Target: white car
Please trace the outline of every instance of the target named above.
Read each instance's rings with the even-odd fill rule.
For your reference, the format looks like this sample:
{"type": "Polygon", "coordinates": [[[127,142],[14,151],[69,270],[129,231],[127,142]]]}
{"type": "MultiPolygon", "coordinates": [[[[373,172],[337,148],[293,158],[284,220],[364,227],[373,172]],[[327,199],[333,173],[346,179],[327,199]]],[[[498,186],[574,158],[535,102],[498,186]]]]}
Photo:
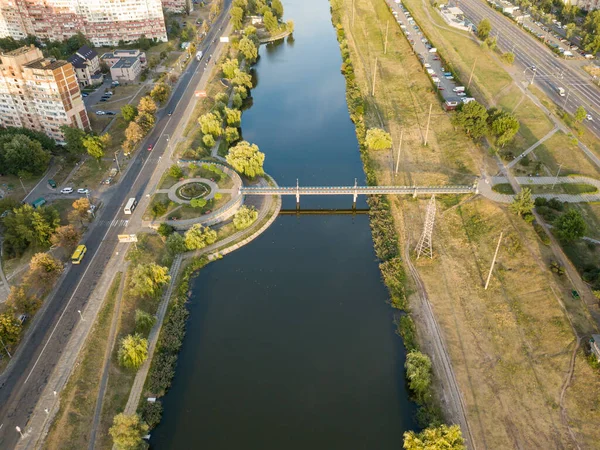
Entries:
{"type": "Polygon", "coordinates": [[[96,115],[104,115],[106,114],[105,111],[99,110],[97,112],[96,110],[96,115]]]}
{"type": "Polygon", "coordinates": [[[89,189],[85,188],[79,188],[77,191],[78,194],[88,194],[90,192],[89,189]]]}
{"type": "Polygon", "coordinates": [[[457,92],[456,95],[460,97],[465,97],[467,94],[464,92],[457,92]]]}
{"type": "Polygon", "coordinates": [[[73,188],[69,187],[64,187],[66,188],[61,189],[61,193],[64,194],[69,194],[73,193],[73,188]]]}
{"type": "Polygon", "coordinates": [[[441,80],[437,77],[433,76],[432,79],[433,82],[436,83],[440,83],[441,80]]]}
{"type": "Polygon", "coordinates": [[[587,113],[586,118],[588,121],[593,121],[593,119],[592,115],[588,114],[587,113]]]}

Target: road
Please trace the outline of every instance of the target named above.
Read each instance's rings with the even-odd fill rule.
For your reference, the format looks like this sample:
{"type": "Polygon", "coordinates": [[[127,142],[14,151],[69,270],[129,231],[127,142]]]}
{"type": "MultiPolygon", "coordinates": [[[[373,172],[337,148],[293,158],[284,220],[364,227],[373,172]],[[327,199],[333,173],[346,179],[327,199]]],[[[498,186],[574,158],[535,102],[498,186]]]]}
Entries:
{"type": "MultiPolygon", "coordinates": [[[[152,152],[146,152],[147,143],[157,143],[164,134],[173,134],[184,114],[185,109],[194,96],[194,89],[201,77],[205,66],[204,61],[199,62],[193,59],[181,79],[166,107],[159,111],[155,128],[140,146],[142,150],[138,152],[120,183],[107,191],[105,205],[99,212],[94,228],[85,241],[88,248],[87,256],[79,266],[71,266],[56,288],[55,293],[46,300],[44,310],[38,313],[27,335],[14,356],[11,365],[0,378],[0,449],[13,449],[19,436],[15,429],[16,425],[26,431],[28,420],[76,324],[80,319],[78,310],[85,312],[86,304],[117,244],[117,235],[121,233],[128,221],[122,210],[124,204],[129,197],[139,197],[145,189],[157,163],[166,150],[166,140],[162,139],[152,152]],[[166,112],[171,110],[173,114],[170,118],[166,112]]],[[[212,54],[218,43],[218,36],[227,21],[231,0],[225,0],[223,11],[211,28],[201,47],[205,53],[212,54]]]]}
{"type": "Polygon", "coordinates": [[[600,138],[600,90],[592,84],[590,77],[583,74],[578,66],[557,56],[541,43],[521,29],[512,21],[493,10],[483,2],[479,0],[461,0],[459,6],[474,23],[478,23],[484,18],[488,18],[492,26],[492,35],[498,36],[498,45],[505,51],[512,51],[515,55],[515,62],[521,65],[524,72],[523,79],[534,80],[555,103],[572,114],[579,106],[583,106],[594,118],[593,122],[585,123],[596,136],[600,138]],[[559,96],[555,87],[563,87],[568,94],[564,97],[559,96]],[[535,65],[535,77],[532,69],[535,65]]]}

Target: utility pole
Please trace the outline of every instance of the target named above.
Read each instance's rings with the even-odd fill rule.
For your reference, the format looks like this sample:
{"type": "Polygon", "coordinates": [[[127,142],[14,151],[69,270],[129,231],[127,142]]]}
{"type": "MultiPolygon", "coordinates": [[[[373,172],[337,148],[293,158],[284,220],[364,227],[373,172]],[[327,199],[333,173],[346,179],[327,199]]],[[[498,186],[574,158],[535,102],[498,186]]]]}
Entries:
{"type": "Polygon", "coordinates": [[[401,132],[400,141],[398,149],[397,162],[396,160],[395,174],[397,174],[398,173],[400,156],[403,137],[403,129],[401,132]]]}
{"type": "Polygon", "coordinates": [[[388,19],[386,26],[386,32],[385,41],[384,50],[384,54],[387,54],[388,35],[389,27],[389,21],[388,19]]]}
{"type": "Polygon", "coordinates": [[[428,139],[428,135],[430,123],[431,114],[432,110],[432,104],[430,104],[428,119],[427,124],[426,132],[425,136],[425,140],[424,145],[427,146],[428,139]]]}
{"type": "Polygon", "coordinates": [[[114,157],[115,155],[115,160],[119,174],[121,171],[118,159],[118,151],[116,151],[114,157]]]}
{"type": "Polygon", "coordinates": [[[473,64],[469,79],[467,87],[467,89],[469,89],[472,79],[474,72],[475,67],[477,62],[477,58],[476,58],[473,64]]]}
{"type": "Polygon", "coordinates": [[[355,0],[353,0],[352,3],[352,27],[354,27],[355,8],[355,0]]]}
{"type": "Polygon", "coordinates": [[[537,69],[538,68],[533,68],[532,73],[533,71],[532,79],[530,84],[532,85],[534,82],[535,77],[537,69]]]}
{"type": "Polygon", "coordinates": [[[553,190],[558,181],[559,174],[561,170],[562,166],[562,164],[559,164],[559,165],[556,176],[555,175],[555,180],[552,186],[552,188],[553,190]]]}
{"type": "Polygon", "coordinates": [[[372,96],[374,96],[375,92],[376,80],[377,66],[377,62],[378,58],[376,56],[375,62],[373,78],[372,96]]]}
{"type": "Polygon", "coordinates": [[[487,290],[491,277],[496,260],[499,251],[501,240],[502,240],[503,232],[501,232],[495,252],[491,265],[490,269],[485,286],[484,290],[487,290]]]}

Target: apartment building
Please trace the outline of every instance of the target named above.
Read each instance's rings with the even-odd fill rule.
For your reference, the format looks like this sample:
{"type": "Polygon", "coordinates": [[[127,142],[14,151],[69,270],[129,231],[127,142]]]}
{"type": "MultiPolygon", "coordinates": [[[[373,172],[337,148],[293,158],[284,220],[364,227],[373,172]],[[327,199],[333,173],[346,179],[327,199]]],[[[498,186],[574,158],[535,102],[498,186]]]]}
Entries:
{"type": "Polygon", "coordinates": [[[61,41],[81,32],[96,46],[117,46],[121,40],[127,43],[137,40],[143,35],[148,38],[166,42],[167,38],[161,0],[0,0],[0,37],[11,36],[16,39],[21,39],[31,34],[41,39],[61,41]]]}
{"type": "Polygon", "coordinates": [[[162,0],[162,4],[164,9],[169,12],[178,13],[182,13],[188,11],[192,11],[193,7],[192,0],[162,0]]]}
{"type": "Polygon", "coordinates": [[[140,75],[142,71],[147,65],[146,53],[139,50],[114,50],[113,52],[109,52],[102,55],[101,59],[107,64],[110,69],[111,78],[114,80],[123,81],[133,81],[140,75]]]}
{"type": "Polygon", "coordinates": [[[24,127],[43,132],[61,144],[64,138],[59,127],[65,125],[73,126],[86,130],[90,129],[89,121],[73,66],[66,61],[61,61],[50,58],[44,58],[42,53],[38,48],[25,46],[10,52],[0,54],[0,126],[24,127]]]}
{"type": "Polygon", "coordinates": [[[71,63],[75,70],[77,79],[82,87],[100,84],[103,82],[104,78],[100,70],[100,61],[96,51],[84,45],[73,55],[66,60],[71,63]]]}

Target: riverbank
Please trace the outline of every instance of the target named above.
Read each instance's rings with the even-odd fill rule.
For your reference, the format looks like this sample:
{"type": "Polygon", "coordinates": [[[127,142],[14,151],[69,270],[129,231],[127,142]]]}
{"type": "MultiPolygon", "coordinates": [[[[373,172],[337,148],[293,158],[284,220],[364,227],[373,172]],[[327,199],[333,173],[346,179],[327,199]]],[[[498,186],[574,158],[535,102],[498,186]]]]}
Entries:
{"type": "MultiPolygon", "coordinates": [[[[436,352],[440,346],[430,334],[435,327],[429,320],[428,299],[450,359],[464,403],[474,448],[509,448],[514,447],[549,448],[558,445],[571,446],[576,442],[593,442],[593,415],[586,408],[591,406],[588,399],[581,395],[584,386],[597,393],[599,386],[580,353],[575,354],[578,337],[595,329],[580,302],[569,301],[569,282],[547,270],[553,255],[540,241],[531,228],[502,207],[479,197],[464,200],[445,197],[437,200],[438,212],[433,236],[434,258],[414,260],[416,285],[410,283],[408,303],[416,324],[417,340],[424,351],[433,356],[434,384],[447,420],[459,424],[460,401],[449,394],[445,384],[449,376],[436,352]],[[500,231],[505,234],[489,290],[483,289],[500,231]]],[[[357,133],[374,126],[390,130],[397,152],[368,152],[368,162],[379,182],[393,183],[399,180],[445,182],[475,175],[480,167],[494,167],[495,163],[488,154],[451,127],[448,114],[442,111],[428,78],[403,35],[395,28],[395,20],[383,0],[356,0],[354,21],[351,0],[334,1],[334,11],[339,13],[346,35],[347,53],[355,67],[347,75],[356,80],[357,88],[348,92],[350,111],[361,105],[365,124],[357,126],[357,133]],[[400,169],[394,180],[393,173],[402,129],[404,138],[400,154],[400,169]],[[423,145],[430,103],[433,111],[427,146],[423,145]],[[386,54],[384,46],[387,21],[390,25],[386,54]],[[375,95],[371,96],[374,70],[377,75],[375,95]]],[[[389,199],[395,232],[401,238],[405,262],[409,259],[422,231],[426,202],[389,199]]]]}

